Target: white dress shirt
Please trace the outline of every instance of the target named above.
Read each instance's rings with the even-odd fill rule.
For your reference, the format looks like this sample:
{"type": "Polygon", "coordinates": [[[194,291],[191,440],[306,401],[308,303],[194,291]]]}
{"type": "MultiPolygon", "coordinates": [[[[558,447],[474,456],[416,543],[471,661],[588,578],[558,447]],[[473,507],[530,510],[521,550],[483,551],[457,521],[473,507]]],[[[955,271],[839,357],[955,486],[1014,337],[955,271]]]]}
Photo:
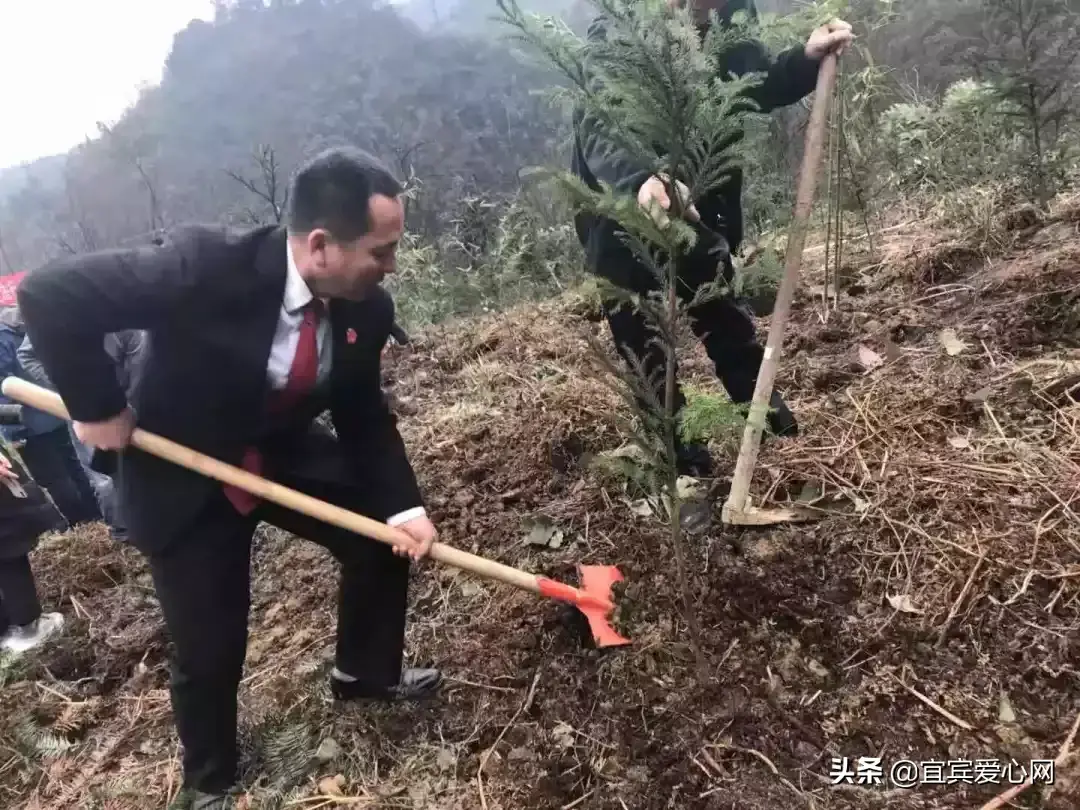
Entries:
{"type": "MultiPolygon", "coordinates": [[[[283,390],[286,385],[299,342],[300,328],[303,321],[303,308],[315,297],[300,274],[294,260],[291,245],[287,245],[287,272],[282,304],[268,362],[267,373],[271,387],[275,390],[283,390]]],[[[317,327],[318,367],[316,386],[320,388],[328,382],[332,365],[332,344],[329,317],[322,317],[317,327]]],[[[426,514],[424,507],[417,507],[393,516],[386,521],[390,525],[395,526],[426,514]]]]}

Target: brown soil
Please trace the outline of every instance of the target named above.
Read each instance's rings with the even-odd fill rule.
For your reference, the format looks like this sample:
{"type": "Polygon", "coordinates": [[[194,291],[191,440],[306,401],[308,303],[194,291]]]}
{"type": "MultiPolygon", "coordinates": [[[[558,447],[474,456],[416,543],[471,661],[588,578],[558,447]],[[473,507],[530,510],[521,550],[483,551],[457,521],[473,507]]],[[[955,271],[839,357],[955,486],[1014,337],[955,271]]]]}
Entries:
{"type": "MultiPolygon", "coordinates": [[[[336,575],[323,551],[272,531],[258,536],[248,665],[241,695],[249,806],[656,810],[663,808],[976,808],[1009,785],[830,786],[831,757],[881,756],[884,762],[1054,758],[1080,708],[1080,437],[1076,387],[1080,382],[1080,245],[1075,220],[1064,216],[1027,230],[1006,252],[988,257],[950,243],[907,250],[897,239],[882,248],[886,260],[823,321],[819,302],[804,293],[798,299],[779,382],[801,418],[802,438],[763,447],[753,489],[755,501],[779,501],[813,483],[819,520],[766,530],[734,529],[719,523],[690,540],[695,596],[714,682],[697,686],[667,536],[656,518],[634,514],[629,496],[591,471],[589,456],[623,444],[625,407],[601,377],[586,338],[608,339],[601,326],[572,315],[575,301],[563,300],[431,331],[387,357],[387,375],[433,514],[447,543],[572,582],[576,563],[615,563],[627,577],[619,628],[635,640],[631,647],[602,652],[582,644],[580,623],[559,605],[431,565],[415,578],[409,650],[414,663],[436,662],[450,678],[443,700],[423,707],[334,708],[324,685],[333,638],[336,575]],[[564,534],[558,550],[525,544],[530,520],[545,516],[564,534]],[[350,804],[319,803],[319,781],[338,774],[350,804]]],[[[165,636],[140,557],[95,530],[51,539],[33,557],[45,601],[70,619],[62,641],[19,669],[0,670],[0,806],[16,808],[162,808],[177,793],[178,749],[169,714],[165,636]]],[[[1015,807],[1075,808],[1080,797],[1070,765],[1052,788],[1032,787],[1015,807]]],[[[701,350],[687,343],[682,378],[716,390],[701,350]]]]}

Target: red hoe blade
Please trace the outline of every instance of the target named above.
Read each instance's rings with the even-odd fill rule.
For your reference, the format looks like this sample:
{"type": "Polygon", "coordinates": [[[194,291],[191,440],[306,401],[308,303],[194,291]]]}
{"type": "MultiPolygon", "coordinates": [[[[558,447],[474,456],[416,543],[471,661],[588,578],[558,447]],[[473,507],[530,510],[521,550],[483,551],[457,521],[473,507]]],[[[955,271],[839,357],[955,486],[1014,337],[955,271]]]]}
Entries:
{"type": "Polygon", "coordinates": [[[582,585],[580,589],[543,577],[536,577],[539,591],[542,595],[568,602],[576,606],[586,617],[594,639],[598,647],[620,646],[630,644],[630,640],[617,633],[609,620],[615,610],[612,598],[612,585],[625,579],[617,567],[600,565],[578,565],[582,585]]]}

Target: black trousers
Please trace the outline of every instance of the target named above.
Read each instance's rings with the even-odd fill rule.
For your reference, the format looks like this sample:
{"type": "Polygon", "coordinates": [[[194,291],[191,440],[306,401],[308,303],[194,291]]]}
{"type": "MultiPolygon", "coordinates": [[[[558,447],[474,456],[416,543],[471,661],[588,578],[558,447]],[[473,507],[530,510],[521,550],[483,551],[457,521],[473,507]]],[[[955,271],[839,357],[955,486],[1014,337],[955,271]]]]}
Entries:
{"type": "MultiPolygon", "coordinates": [[[[399,682],[403,657],[409,562],[394,555],[390,547],[276,506],[264,503],[252,516],[242,517],[222,494],[211,503],[188,533],[148,560],[174,650],[171,684],[173,711],[184,754],[185,787],[209,793],[223,792],[235,783],[237,764],[237,691],[245,658],[250,591],[250,552],[252,533],[260,519],[326,548],[339,560],[341,572],[337,624],[336,666],[345,673],[378,687],[399,682]]],[[[267,475],[281,484],[378,520],[390,517],[366,498],[362,483],[332,436],[310,433],[292,446],[277,446],[267,460],[267,475]]]]}
{"type": "Polygon", "coordinates": [[[26,555],[10,559],[0,559],[0,633],[4,632],[11,626],[26,626],[41,616],[42,611],[29,559],[26,555]]]}
{"type": "Polygon", "coordinates": [[[80,461],[67,428],[63,426],[50,432],[28,437],[21,451],[24,462],[34,480],[49,492],[59,510],[70,525],[101,520],[102,514],[91,483],[80,461]]]}
{"type": "MultiPolygon", "coordinates": [[[[719,378],[734,403],[747,403],[751,401],[764,351],[757,341],[754,324],[749,313],[740,306],[735,296],[729,292],[719,297],[714,296],[693,306],[688,306],[702,287],[716,281],[731,283],[733,276],[733,267],[729,256],[719,266],[717,260],[703,249],[694,251],[678,268],[677,292],[682,302],[687,305],[693,331],[703,344],[719,378]]],[[[606,318],[620,354],[629,361],[636,358],[649,378],[657,381],[653,388],[662,404],[665,400],[666,388],[663,370],[666,364],[666,352],[659,335],[646,316],[629,304],[605,307],[606,318]]],[[[619,286],[641,295],[660,289],[658,281],[643,265],[627,265],[629,258],[622,254],[606,267],[602,260],[594,271],[619,286]]],[[[675,402],[677,413],[685,404],[684,394],[676,381],[675,402]]]]}

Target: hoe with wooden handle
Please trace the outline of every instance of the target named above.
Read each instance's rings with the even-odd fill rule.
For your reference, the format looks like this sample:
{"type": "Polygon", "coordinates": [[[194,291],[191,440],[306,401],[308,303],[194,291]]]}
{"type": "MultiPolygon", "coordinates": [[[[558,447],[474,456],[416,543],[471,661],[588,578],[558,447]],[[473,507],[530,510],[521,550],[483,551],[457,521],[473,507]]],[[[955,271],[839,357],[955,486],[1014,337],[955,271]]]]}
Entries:
{"type": "Polygon", "coordinates": [[[749,505],[748,496],[763,429],[783,344],[784,332],[800,271],[808,221],[814,199],[818,171],[821,165],[828,111],[837,73],[837,56],[829,53],[821,63],[806,137],[793,220],[787,243],[784,274],[779,289],[765,349],[728,497],[722,509],[723,523],[746,525],[766,525],[805,520],[809,517],[807,513],[791,509],[759,509],[749,505]]]}
{"type": "MultiPolygon", "coordinates": [[[[130,443],[140,450],[243,490],[259,498],[387,544],[412,543],[400,530],[278,484],[136,427],[130,443]]],[[[612,585],[624,578],[615,566],[587,565],[578,566],[582,584],[580,588],[539,576],[436,542],[430,550],[430,557],[478,576],[508,584],[530,592],[572,604],[583,613],[598,647],[621,646],[631,642],[618,634],[610,622],[613,612],[612,585]]],[[[70,420],[66,407],[58,394],[18,378],[8,376],[0,387],[4,395],[23,404],[51,414],[61,419],[70,420]]]]}

